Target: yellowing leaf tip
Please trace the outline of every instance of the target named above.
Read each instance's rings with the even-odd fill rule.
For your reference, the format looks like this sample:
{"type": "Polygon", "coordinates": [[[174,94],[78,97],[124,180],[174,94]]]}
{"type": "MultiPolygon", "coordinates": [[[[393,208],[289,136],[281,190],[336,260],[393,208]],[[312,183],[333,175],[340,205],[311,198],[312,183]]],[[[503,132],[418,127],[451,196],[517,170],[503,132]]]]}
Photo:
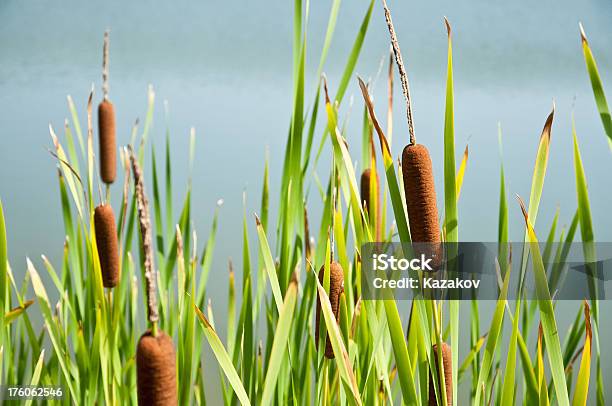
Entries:
{"type": "Polygon", "coordinates": [[[545,122],[544,127],[541,134],[541,139],[545,137],[549,140],[550,140],[552,132],[552,127],[554,119],[555,109],[555,105],[554,98],[552,104],[552,109],[545,122]]]}
{"type": "Polygon", "coordinates": [[[330,100],[329,95],[327,81],[326,75],[323,73],[322,72],[321,78],[323,85],[324,89],[325,99],[326,104],[330,104],[330,100]]]}
{"type": "Polygon", "coordinates": [[[444,20],[447,31],[447,35],[450,39],[452,31],[451,26],[446,16],[444,16],[444,20]]]}
{"type": "Polygon", "coordinates": [[[586,336],[590,339],[592,336],[591,318],[590,315],[590,307],[587,300],[584,300],[584,304],[585,324],[586,336]]]}
{"type": "Polygon", "coordinates": [[[588,42],[584,28],[581,22],[579,22],[579,27],[581,38],[582,43],[584,44],[588,44],[588,42]]]}
{"type": "Polygon", "coordinates": [[[527,226],[529,226],[529,222],[528,213],[524,202],[522,198],[517,193],[516,197],[520,205],[521,210],[525,220],[527,226]]]}

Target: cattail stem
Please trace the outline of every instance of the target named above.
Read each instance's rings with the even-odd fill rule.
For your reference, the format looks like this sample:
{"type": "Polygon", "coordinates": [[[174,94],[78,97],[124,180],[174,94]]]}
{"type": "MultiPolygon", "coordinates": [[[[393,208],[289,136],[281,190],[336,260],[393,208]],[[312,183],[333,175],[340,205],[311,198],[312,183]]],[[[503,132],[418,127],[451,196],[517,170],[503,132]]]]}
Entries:
{"type": "Polygon", "coordinates": [[[393,49],[402,87],[403,94],[406,100],[407,108],[407,116],[410,138],[410,144],[415,144],[416,142],[414,128],[412,109],[408,79],[396,34],[393,24],[390,11],[386,3],[386,0],[383,0],[383,3],[386,21],[391,38],[391,42],[393,49]]]}
{"type": "Polygon", "coordinates": [[[107,297],[109,309],[109,314],[112,314],[112,289],[108,289],[107,293],[107,297]]]}
{"type": "Polygon", "coordinates": [[[154,337],[157,337],[158,333],[158,323],[156,322],[152,322],[151,327],[151,332],[154,337]]]}
{"type": "Polygon", "coordinates": [[[136,191],[137,205],[142,241],[144,256],[145,277],[147,290],[147,301],[148,319],[151,325],[153,335],[156,337],[158,316],[156,288],[156,279],[152,240],[152,235],[148,201],[145,193],[143,175],[134,153],[133,148],[129,146],[129,151],[136,191]]]}

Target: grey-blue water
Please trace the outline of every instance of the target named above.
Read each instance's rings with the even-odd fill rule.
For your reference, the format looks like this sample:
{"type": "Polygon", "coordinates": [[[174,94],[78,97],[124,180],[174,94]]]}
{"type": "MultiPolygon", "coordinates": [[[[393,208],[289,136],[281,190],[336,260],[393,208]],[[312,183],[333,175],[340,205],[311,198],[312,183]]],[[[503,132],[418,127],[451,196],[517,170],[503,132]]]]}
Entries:
{"type": "MultiPolygon", "coordinates": [[[[226,262],[229,255],[239,264],[243,190],[247,192],[247,214],[258,210],[265,149],[269,148],[271,169],[272,219],[276,212],[284,146],[291,109],[292,85],[292,1],[240,2],[187,1],[178,3],[143,1],[94,3],[4,0],[0,6],[0,194],[7,218],[11,264],[18,276],[23,275],[26,255],[38,264],[41,252],[57,263],[60,259],[63,237],[54,160],[50,156],[49,122],[60,132],[67,114],[66,94],[73,95],[84,125],[85,103],[92,81],[100,98],[101,39],[104,29],[111,28],[111,98],[116,105],[119,143],[127,143],[132,122],[145,114],[147,85],[152,82],[158,95],[152,136],[157,143],[162,142],[165,128],[162,101],[168,99],[177,211],[187,179],[189,127],[197,130],[197,157],[193,172],[195,225],[202,241],[207,233],[217,199],[223,198],[217,248],[210,280],[213,306],[221,315],[225,308],[226,262]]],[[[589,187],[596,240],[612,241],[612,189],[610,185],[612,159],[596,109],[584,64],[577,23],[584,22],[607,91],[612,94],[612,55],[609,47],[612,36],[612,3],[606,0],[575,1],[497,2],[479,0],[467,2],[390,2],[411,83],[417,139],[431,148],[440,208],[442,200],[442,145],[446,56],[446,36],[442,16],[448,16],[453,28],[457,161],[466,143],[470,145],[470,157],[460,202],[460,237],[465,240],[496,240],[500,160],[497,135],[498,121],[503,128],[503,155],[508,187],[511,237],[521,239],[524,225],[514,194],[528,198],[537,144],[545,118],[555,100],[556,107],[549,166],[536,228],[540,235],[546,234],[556,208],[560,207],[561,225],[569,223],[576,207],[570,119],[573,112],[589,187]]],[[[335,36],[325,68],[332,90],[336,87],[367,4],[364,0],[342,3],[335,36]]],[[[373,78],[388,50],[388,37],[381,6],[377,1],[356,74],[373,78]]],[[[312,2],[308,27],[307,104],[312,105],[319,57],[331,2],[312,2]]],[[[354,77],[340,113],[345,117],[355,96],[347,137],[356,160],[360,159],[361,97],[354,77]]],[[[401,95],[396,85],[394,155],[407,140],[401,95]]],[[[561,332],[565,331],[577,305],[560,303],[558,313],[561,332]]],[[[380,101],[379,116],[383,117],[384,76],[378,80],[374,96],[380,101]]],[[[612,352],[603,350],[606,382],[612,380],[612,352]]],[[[324,157],[318,175],[325,178],[330,159],[324,157]]],[[[602,319],[607,319],[612,308],[608,301],[602,307],[602,319]]],[[[609,326],[601,332],[602,343],[612,338],[609,326]]],[[[311,200],[313,220],[320,211],[317,201],[311,200]]],[[[464,312],[461,323],[468,323],[469,312],[464,312]]]]}

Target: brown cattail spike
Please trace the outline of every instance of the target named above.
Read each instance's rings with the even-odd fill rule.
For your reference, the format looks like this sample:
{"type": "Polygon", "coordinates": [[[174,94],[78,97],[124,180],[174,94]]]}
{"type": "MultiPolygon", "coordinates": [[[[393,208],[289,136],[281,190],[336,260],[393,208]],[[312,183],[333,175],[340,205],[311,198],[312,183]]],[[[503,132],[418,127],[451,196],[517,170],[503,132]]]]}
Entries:
{"type": "Polygon", "coordinates": [[[99,137],[100,171],[100,176],[104,183],[108,184],[112,184],[116,177],[116,141],[115,118],[113,103],[106,99],[99,104],[98,111],[99,137]]]}
{"type": "Polygon", "coordinates": [[[371,169],[364,170],[361,176],[360,186],[361,196],[361,201],[362,205],[365,204],[367,210],[370,223],[376,225],[376,232],[374,237],[378,241],[380,237],[379,233],[381,217],[379,192],[379,178],[377,172],[374,180],[375,184],[371,186],[372,178],[371,169]],[[372,186],[376,192],[376,196],[371,196],[372,186]]]}
{"type": "MultiPolygon", "coordinates": [[[[343,282],[344,278],[343,270],[340,264],[334,261],[332,261],[330,265],[330,275],[329,298],[334,316],[338,323],[339,317],[339,313],[340,297],[344,290],[343,282]]],[[[319,297],[317,295],[317,307],[315,333],[315,342],[318,348],[319,335],[321,318],[321,305],[319,297]]],[[[328,359],[332,359],[335,357],[329,336],[326,337],[325,355],[328,359]]],[[[319,272],[319,283],[323,284],[325,272],[324,266],[322,266],[319,272]]]]}
{"type": "Polygon", "coordinates": [[[143,334],[138,342],[136,358],[137,366],[137,384],[138,404],[150,406],[174,406],[178,404],[176,374],[176,357],[172,339],[160,329],[155,337],[149,330],[143,334]]]}
{"type": "MultiPolygon", "coordinates": [[[[444,371],[445,389],[447,402],[447,406],[453,406],[453,394],[452,387],[453,389],[452,376],[452,352],[451,348],[447,343],[443,342],[441,346],[441,350],[443,362],[444,371]]],[[[434,381],[430,373],[429,396],[429,406],[437,406],[437,404],[434,386],[434,381]]],[[[439,374],[440,370],[438,358],[438,347],[435,343],[433,346],[436,368],[439,374]]]]}
{"type": "Polygon", "coordinates": [[[111,288],[115,287],[118,283],[120,278],[119,257],[118,240],[114,213],[110,205],[101,205],[95,208],[94,214],[95,234],[102,275],[102,279],[104,287],[111,288]]]}
{"type": "Polygon", "coordinates": [[[428,150],[424,145],[418,144],[410,144],[404,148],[402,156],[402,168],[404,184],[412,241],[419,243],[436,243],[440,242],[440,232],[433,172],[431,159],[428,150]]]}

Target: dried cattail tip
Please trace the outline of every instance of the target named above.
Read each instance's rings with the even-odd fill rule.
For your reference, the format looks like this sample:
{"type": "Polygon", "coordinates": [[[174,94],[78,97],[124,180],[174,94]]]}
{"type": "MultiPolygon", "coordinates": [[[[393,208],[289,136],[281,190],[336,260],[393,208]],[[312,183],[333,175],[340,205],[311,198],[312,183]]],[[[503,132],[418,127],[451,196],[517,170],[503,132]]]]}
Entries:
{"type": "MultiPolygon", "coordinates": [[[[453,402],[453,394],[452,390],[453,386],[452,379],[452,352],[451,348],[447,343],[443,342],[441,346],[442,357],[443,361],[446,397],[448,406],[452,406],[453,402]]],[[[430,373],[429,396],[429,406],[437,406],[436,397],[434,387],[434,382],[430,373]]],[[[438,362],[438,347],[434,343],[433,347],[435,358],[436,367],[438,371],[440,370],[438,362]]]]}
{"type": "MultiPolygon", "coordinates": [[[[330,279],[329,298],[334,316],[337,322],[339,319],[339,313],[340,297],[344,290],[343,282],[344,278],[343,269],[339,263],[332,261],[330,265],[330,279]]],[[[317,295],[317,306],[315,332],[316,345],[318,346],[321,317],[321,305],[319,297],[317,295]]],[[[326,337],[325,356],[330,359],[334,359],[334,353],[329,336],[326,337]]],[[[319,282],[323,285],[325,272],[324,266],[322,266],[319,272],[319,282]]]]}
{"type": "Polygon", "coordinates": [[[116,138],[115,119],[114,106],[109,100],[105,99],[99,104],[98,109],[99,141],[100,169],[100,175],[104,183],[108,184],[112,184],[116,177],[116,138]]]}
{"type": "Polygon", "coordinates": [[[402,168],[404,184],[412,241],[419,243],[436,243],[440,242],[440,232],[433,172],[431,159],[428,150],[424,145],[418,144],[410,144],[404,148],[402,156],[402,168]]]}
{"type": "Polygon", "coordinates": [[[360,183],[361,201],[362,206],[365,202],[370,222],[376,224],[376,233],[375,237],[378,241],[380,238],[379,232],[380,224],[380,200],[378,191],[379,189],[379,178],[377,174],[374,180],[375,184],[376,195],[374,197],[375,200],[370,200],[373,198],[370,196],[371,188],[371,169],[368,168],[362,172],[360,183]],[[374,206],[375,212],[371,211],[374,206]]]}
{"type": "Polygon", "coordinates": [[[161,329],[155,337],[150,331],[145,332],[141,337],[138,343],[136,356],[137,368],[137,384],[138,404],[143,405],[152,406],[157,405],[172,406],[177,405],[176,361],[176,357],[172,339],[166,334],[161,329]]]}
{"type": "Polygon", "coordinates": [[[111,288],[115,287],[118,283],[120,278],[119,257],[119,253],[115,218],[111,205],[104,204],[95,208],[94,214],[95,234],[102,275],[102,279],[104,287],[111,288]]]}

